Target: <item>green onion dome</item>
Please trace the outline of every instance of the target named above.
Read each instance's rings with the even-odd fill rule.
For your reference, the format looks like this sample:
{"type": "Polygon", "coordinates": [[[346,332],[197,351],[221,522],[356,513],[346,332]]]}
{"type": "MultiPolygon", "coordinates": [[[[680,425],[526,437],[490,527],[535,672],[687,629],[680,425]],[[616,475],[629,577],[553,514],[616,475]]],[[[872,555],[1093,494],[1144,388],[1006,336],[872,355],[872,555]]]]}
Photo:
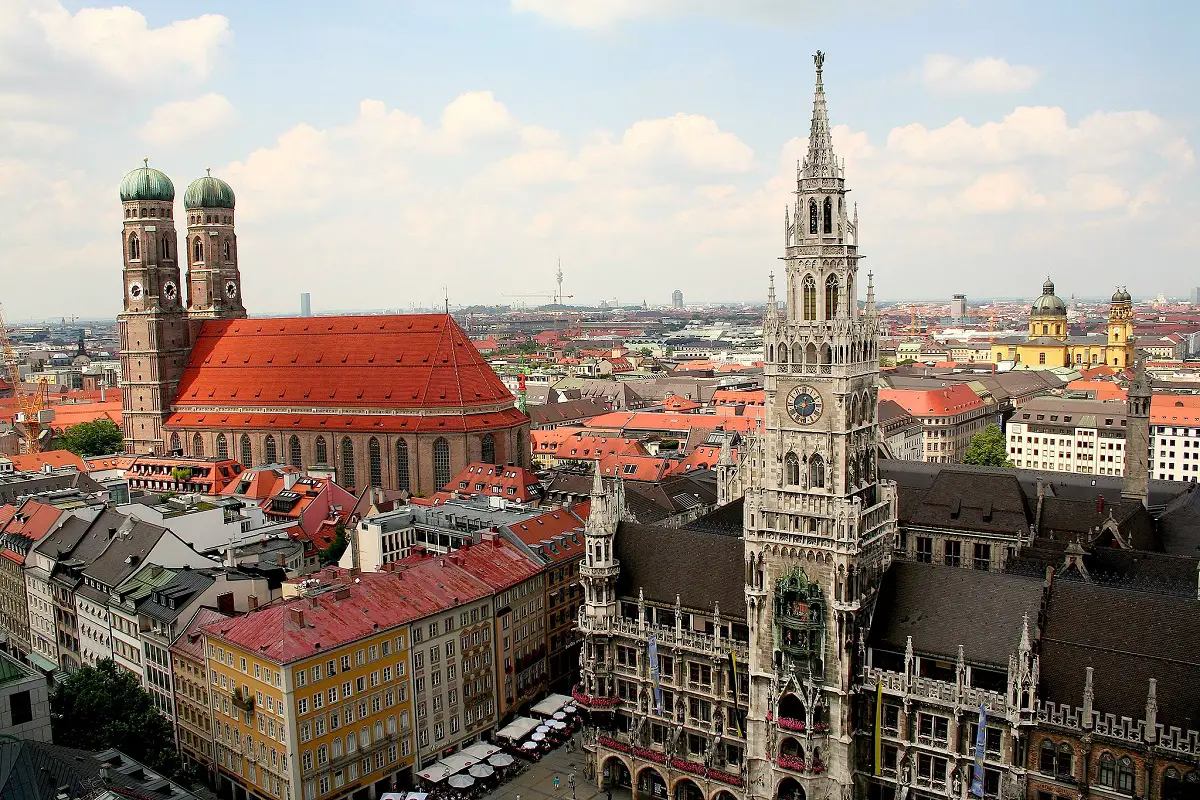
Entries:
{"type": "Polygon", "coordinates": [[[235,209],[235,196],[231,187],[224,181],[213,177],[209,174],[194,181],[187,187],[184,197],[184,205],[186,210],[190,210],[206,208],[216,208],[235,209]]]}
{"type": "Polygon", "coordinates": [[[156,169],[150,168],[146,162],[143,167],[131,171],[122,180],[120,186],[120,197],[123,202],[154,201],[173,202],[175,193],[174,185],[167,175],[156,169]]]}

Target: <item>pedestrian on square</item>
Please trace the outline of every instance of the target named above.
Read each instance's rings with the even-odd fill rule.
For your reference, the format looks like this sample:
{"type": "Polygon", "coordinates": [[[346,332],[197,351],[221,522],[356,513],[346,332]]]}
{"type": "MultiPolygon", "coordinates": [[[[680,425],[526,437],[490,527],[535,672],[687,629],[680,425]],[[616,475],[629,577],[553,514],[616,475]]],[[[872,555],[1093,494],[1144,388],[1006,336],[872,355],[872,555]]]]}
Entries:
{"type": "Polygon", "coordinates": [[[572,791],[574,795],[575,783],[575,779],[573,771],[568,778],[568,783],[569,787],[572,791]]]}
{"type": "Polygon", "coordinates": [[[557,793],[560,787],[560,779],[556,774],[553,781],[554,787],[555,792],[557,793]]]}

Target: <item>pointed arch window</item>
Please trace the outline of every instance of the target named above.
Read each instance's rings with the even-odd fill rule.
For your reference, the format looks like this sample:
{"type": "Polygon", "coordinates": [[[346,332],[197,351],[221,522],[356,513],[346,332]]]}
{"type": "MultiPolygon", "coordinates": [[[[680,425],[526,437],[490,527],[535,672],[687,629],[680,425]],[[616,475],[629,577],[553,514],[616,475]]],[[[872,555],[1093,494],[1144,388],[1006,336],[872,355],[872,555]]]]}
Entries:
{"type": "Polygon", "coordinates": [[[172,433],[170,440],[170,448],[172,453],[182,453],[182,446],[180,437],[178,433],[172,433]]]}
{"type": "Polygon", "coordinates": [[[232,253],[231,244],[227,239],[223,242],[224,258],[226,261],[230,261],[232,257],[232,253]]]}
{"type": "Polygon", "coordinates": [[[815,280],[812,275],[806,275],[803,281],[802,296],[803,319],[807,321],[815,321],[817,318],[817,304],[816,285],[815,280]]]}
{"type": "Polygon", "coordinates": [[[827,196],[824,201],[823,214],[823,233],[828,234],[833,233],[833,208],[831,199],[827,196]]]}
{"type": "Polygon", "coordinates": [[[1114,756],[1108,752],[1101,753],[1098,776],[1098,780],[1101,785],[1111,788],[1115,786],[1116,774],[1116,762],[1114,756]]]}
{"type": "Polygon", "coordinates": [[[161,239],[161,250],[163,259],[168,259],[172,258],[171,251],[171,243],[169,235],[164,233],[161,239]]]}
{"type": "Polygon", "coordinates": [[[229,456],[229,448],[228,441],[224,433],[218,433],[215,444],[217,457],[221,459],[227,459],[229,456]]]}
{"type": "Polygon", "coordinates": [[[263,464],[279,464],[279,451],[275,445],[275,438],[272,434],[267,434],[267,438],[263,440],[263,464]]]}
{"type": "Polygon", "coordinates": [[[779,359],[779,363],[784,364],[788,364],[788,349],[787,345],[781,343],[778,349],[779,359]]]}
{"type": "Polygon", "coordinates": [[[823,457],[819,454],[814,454],[809,461],[809,486],[812,488],[825,488],[825,467],[823,457]]]}
{"type": "Polygon", "coordinates": [[[1133,762],[1127,755],[1118,760],[1117,769],[1117,791],[1123,794],[1130,795],[1134,794],[1135,784],[1135,772],[1133,762]]]}
{"type": "Polygon", "coordinates": [[[819,230],[819,216],[818,207],[815,199],[810,199],[809,208],[809,234],[817,234],[819,230]]]}
{"type": "Polygon", "coordinates": [[[300,468],[302,464],[302,454],[300,442],[297,436],[292,435],[289,440],[289,463],[296,468],[300,468]]]}
{"type": "Polygon", "coordinates": [[[200,433],[198,432],[194,434],[192,442],[192,455],[196,458],[204,458],[204,451],[203,440],[200,433]]]}
{"type": "Polygon", "coordinates": [[[349,437],[343,437],[341,444],[341,460],[342,472],[341,479],[342,485],[346,488],[354,488],[356,481],[355,476],[354,449],[352,441],[349,437]]]}
{"type": "Polygon", "coordinates": [[[323,436],[318,436],[315,442],[315,454],[316,462],[321,465],[328,466],[329,464],[327,445],[326,441],[323,436]]]}
{"type": "Polygon", "coordinates": [[[137,233],[130,234],[129,243],[129,256],[131,260],[140,260],[140,241],[137,233]]]}
{"type": "Polygon", "coordinates": [[[797,486],[800,482],[800,464],[798,456],[793,451],[786,454],[784,461],[785,465],[785,484],[791,486],[797,486]]]}
{"type": "Polygon", "coordinates": [[[450,454],[448,441],[442,436],[434,440],[433,449],[434,480],[436,489],[440,490],[448,484],[451,478],[450,463],[450,454]]]}
{"type": "Polygon", "coordinates": [[[496,464],[496,457],[495,438],[493,434],[487,433],[482,437],[481,444],[481,460],[485,463],[492,464],[496,464]]]}
{"type": "Polygon", "coordinates": [[[825,298],[825,320],[831,320],[836,317],[838,310],[839,281],[836,275],[830,275],[827,279],[826,283],[825,298]]]}
{"type": "Polygon", "coordinates": [[[193,262],[202,262],[204,259],[204,246],[201,238],[198,237],[194,239],[193,248],[193,262]]]}
{"type": "Polygon", "coordinates": [[[379,441],[376,437],[371,437],[368,443],[370,478],[370,485],[374,487],[382,487],[382,476],[381,447],[379,441]]]}
{"type": "Polygon", "coordinates": [[[240,441],[240,460],[243,466],[247,468],[252,467],[252,447],[248,435],[243,434],[240,441]]]}
{"type": "Polygon", "coordinates": [[[404,491],[411,491],[410,475],[409,468],[409,450],[407,442],[403,439],[399,439],[396,444],[396,462],[397,488],[404,491]]]}

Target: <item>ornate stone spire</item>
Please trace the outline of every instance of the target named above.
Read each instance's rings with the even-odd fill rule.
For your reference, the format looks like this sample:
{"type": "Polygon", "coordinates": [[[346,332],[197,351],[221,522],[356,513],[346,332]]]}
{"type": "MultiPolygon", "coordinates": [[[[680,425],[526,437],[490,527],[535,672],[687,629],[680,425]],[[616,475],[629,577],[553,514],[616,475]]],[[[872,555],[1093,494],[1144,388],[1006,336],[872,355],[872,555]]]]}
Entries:
{"type": "Polygon", "coordinates": [[[838,177],[838,167],[836,157],[833,150],[828,115],[823,85],[822,71],[825,55],[821,50],[813,56],[816,67],[816,81],[813,110],[807,156],[801,172],[802,178],[838,177]]]}
{"type": "Polygon", "coordinates": [[[769,280],[768,296],[765,316],[768,324],[776,322],[778,317],[778,312],[775,291],[774,275],[772,271],[769,280]]]}
{"type": "Polygon", "coordinates": [[[873,272],[868,272],[868,279],[867,291],[864,314],[869,317],[874,317],[876,313],[876,309],[873,282],[873,272]]]}
{"type": "Polygon", "coordinates": [[[595,467],[593,484],[591,492],[592,499],[602,497],[605,493],[600,462],[598,459],[595,467]]]}

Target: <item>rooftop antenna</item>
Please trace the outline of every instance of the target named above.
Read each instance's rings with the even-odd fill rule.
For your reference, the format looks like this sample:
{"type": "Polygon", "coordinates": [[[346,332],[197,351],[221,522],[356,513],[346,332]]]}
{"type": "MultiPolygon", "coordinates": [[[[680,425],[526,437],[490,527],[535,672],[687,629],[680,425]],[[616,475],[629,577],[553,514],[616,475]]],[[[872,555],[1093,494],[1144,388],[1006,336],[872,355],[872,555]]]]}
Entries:
{"type": "Polygon", "coordinates": [[[444,294],[445,312],[448,316],[449,314],[448,286],[444,286],[444,294]]]}

